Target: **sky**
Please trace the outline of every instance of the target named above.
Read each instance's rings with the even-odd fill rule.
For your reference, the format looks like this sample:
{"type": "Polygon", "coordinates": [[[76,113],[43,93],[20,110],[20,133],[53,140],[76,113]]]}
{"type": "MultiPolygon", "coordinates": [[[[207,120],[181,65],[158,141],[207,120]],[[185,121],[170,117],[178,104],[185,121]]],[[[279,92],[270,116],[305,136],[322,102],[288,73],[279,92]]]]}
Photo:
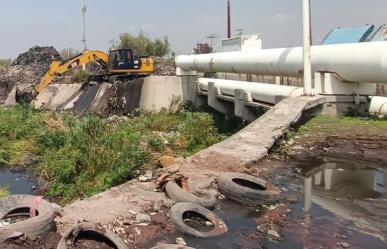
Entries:
{"type": "MultiPolygon", "coordinates": [[[[120,0],[87,0],[88,7],[87,18],[87,44],[89,49],[107,51],[111,44],[112,39],[117,39],[119,34],[127,32],[136,34],[141,30],[147,35],[153,38],[167,36],[170,41],[173,50],[178,54],[184,54],[189,53],[197,42],[208,42],[206,37],[210,34],[217,33],[221,39],[226,36],[226,0],[148,0],[144,1],[120,0]]],[[[14,58],[20,53],[35,45],[46,46],[54,46],[59,50],[70,47],[81,50],[82,46],[81,39],[81,0],[0,0],[0,58],[14,58]]],[[[242,28],[245,34],[262,33],[264,48],[284,47],[301,45],[302,37],[301,0],[232,0],[232,30],[242,28]]],[[[387,0],[311,0],[312,6],[313,41],[318,44],[332,28],[353,26],[367,24],[380,24],[387,23],[387,18],[385,12],[387,8],[387,0]]]]}

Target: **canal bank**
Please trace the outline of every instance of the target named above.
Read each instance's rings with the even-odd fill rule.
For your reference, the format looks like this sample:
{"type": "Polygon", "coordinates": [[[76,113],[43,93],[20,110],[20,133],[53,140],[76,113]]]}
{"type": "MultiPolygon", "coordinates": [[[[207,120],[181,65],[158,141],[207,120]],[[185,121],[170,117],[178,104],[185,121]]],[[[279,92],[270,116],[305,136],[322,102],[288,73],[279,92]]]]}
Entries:
{"type": "MultiPolygon", "coordinates": [[[[355,199],[345,196],[337,196],[313,186],[314,200],[311,211],[306,216],[303,211],[304,203],[303,195],[304,189],[304,179],[308,172],[324,163],[335,163],[338,171],[348,168],[347,164],[355,164],[355,169],[362,169],[357,160],[362,160],[369,164],[375,164],[379,172],[384,169],[384,164],[378,165],[378,160],[385,152],[384,146],[387,129],[385,121],[357,118],[334,118],[318,116],[296,130],[288,129],[291,124],[285,125],[278,122],[266,122],[262,124],[272,124],[278,127],[265,128],[274,131],[279,129],[286,133],[271,141],[281,141],[265,153],[270,156],[260,162],[257,151],[252,154],[248,153],[249,149],[255,149],[258,144],[263,144],[263,130],[258,121],[223,143],[217,144],[190,157],[180,163],[180,172],[187,176],[190,182],[216,193],[216,177],[223,172],[234,171],[248,173],[268,180],[277,186],[282,192],[282,199],[279,205],[251,208],[223,200],[222,195],[218,196],[216,213],[225,220],[230,229],[229,234],[215,239],[199,239],[183,235],[174,228],[168,218],[171,202],[164,193],[155,191],[157,171],[151,181],[143,182],[135,180],[92,197],[72,203],[64,208],[62,217],[57,219],[58,231],[63,231],[72,224],[85,220],[100,223],[118,233],[134,248],[149,248],[159,241],[175,242],[177,238],[182,238],[191,246],[198,248],[223,248],[226,244],[233,248],[290,248],[363,248],[371,244],[373,248],[385,248],[383,225],[373,222],[377,219],[383,220],[385,194],[376,199],[365,198],[355,199]],[[135,224],[136,217],[149,214],[151,221],[148,225],[135,224]],[[317,157],[326,159],[333,158],[340,161],[318,161],[317,157]],[[368,204],[368,212],[359,212],[359,208],[364,210],[368,204]],[[371,223],[371,230],[363,225],[371,223]],[[359,207],[351,203],[364,203],[359,207]],[[249,143],[241,144],[247,140],[242,138],[248,138],[249,143]],[[372,159],[371,155],[382,155],[372,159]],[[343,216],[342,210],[350,215],[343,216]],[[216,153],[223,151],[222,156],[216,153]],[[231,156],[234,150],[236,156],[231,156]]],[[[275,109],[270,115],[285,115],[275,109]]],[[[270,116],[262,117],[274,121],[270,116]]],[[[300,118],[298,114],[292,117],[300,118]]]]}

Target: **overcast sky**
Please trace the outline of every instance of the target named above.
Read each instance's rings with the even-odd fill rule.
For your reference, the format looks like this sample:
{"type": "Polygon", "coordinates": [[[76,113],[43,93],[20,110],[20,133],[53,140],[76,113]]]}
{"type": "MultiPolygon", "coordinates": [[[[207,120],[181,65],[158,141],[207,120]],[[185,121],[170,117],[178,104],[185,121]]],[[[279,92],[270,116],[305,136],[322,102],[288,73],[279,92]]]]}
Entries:
{"type": "MultiPolygon", "coordinates": [[[[189,53],[196,43],[206,41],[206,36],[211,33],[217,33],[221,37],[226,36],[226,0],[151,0],[143,1],[121,0],[88,0],[87,29],[88,49],[108,50],[112,39],[117,38],[120,33],[128,32],[137,33],[142,30],[151,37],[158,37],[167,36],[172,44],[172,49],[178,53],[189,53]]],[[[13,58],[33,45],[52,45],[59,49],[70,47],[81,49],[81,0],[1,0],[0,17],[0,58],[13,58]]],[[[301,0],[232,0],[232,29],[243,28],[244,33],[261,33],[263,37],[263,43],[265,48],[300,45],[302,25],[300,11],[301,0]]],[[[331,28],[369,24],[378,24],[387,23],[386,11],[387,7],[387,0],[312,0],[313,38],[317,43],[328,33],[331,28]]]]}

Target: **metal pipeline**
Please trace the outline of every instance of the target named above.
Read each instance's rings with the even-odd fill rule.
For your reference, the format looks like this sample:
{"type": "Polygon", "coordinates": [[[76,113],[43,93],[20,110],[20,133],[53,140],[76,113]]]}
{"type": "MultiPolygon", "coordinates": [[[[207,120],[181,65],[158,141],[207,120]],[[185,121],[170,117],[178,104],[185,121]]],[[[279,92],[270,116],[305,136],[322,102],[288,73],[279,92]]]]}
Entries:
{"type": "MultiPolygon", "coordinates": [[[[269,49],[253,51],[244,51],[195,55],[183,55],[177,56],[175,62],[176,66],[188,71],[207,72],[217,72],[268,75],[292,76],[297,77],[302,76],[303,70],[303,52],[302,47],[269,49]]],[[[372,42],[345,44],[314,46],[311,47],[312,68],[313,73],[318,72],[327,72],[336,73],[343,81],[365,83],[387,83],[387,42],[372,42]]]]}
{"type": "Polygon", "coordinates": [[[387,97],[375,96],[373,96],[371,102],[369,110],[369,113],[373,115],[386,116],[387,116],[387,97]]]}
{"type": "Polygon", "coordinates": [[[210,82],[214,82],[215,86],[219,88],[221,94],[234,97],[235,91],[237,89],[241,89],[245,91],[251,95],[252,100],[273,104],[276,104],[278,97],[282,97],[286,98],[293,97],[298,97],[303,95],[303,88],[298,87],[277,85],[272,84],[258,83],[254,83],[241,81],[223,80],[219,79],[203,78],[198,78],[198,87],[200,91],[208,92],[208,86],[210,82]]]}

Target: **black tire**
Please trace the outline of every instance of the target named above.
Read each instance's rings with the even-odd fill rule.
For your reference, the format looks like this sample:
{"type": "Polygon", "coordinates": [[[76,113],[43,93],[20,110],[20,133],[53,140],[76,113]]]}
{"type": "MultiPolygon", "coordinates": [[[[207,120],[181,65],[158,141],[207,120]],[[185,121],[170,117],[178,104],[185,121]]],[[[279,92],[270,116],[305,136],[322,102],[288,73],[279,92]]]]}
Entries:
{"type": "Polygon", "coordinates": [[[191,247],[185,246],[181,246],[174,244],[160,244],[156,245],[157,246],[150,248],[153,249],[196,249],[191,247]]]}
{"type": "MultiPolygon", "coordinates": [[[[32,218],[8,225],[4,227],[0,227],[0,242],[12,237],[16,233],[22,233],[26,235],[29,239],[34,239],[38,236],[46,234],[55,229],[55,224],[54,222],[55,214],[53,206],[49,202],[45,200],[41,200],[38,205],[37,208],[38,215],[32,218]]],[[[18,210],[29,210],[34,200],[35,196],[25,195],[15,195],[0,199],[0,219],[6,218],[9,214],[18,210]]],[[[18,214],[26,215],[30,214],[25,211],[18,214]]]]}
{"type": "Polygon", "coordinates": [[[227,198],[234,201],[249,205],[267,205],[272,204],[278,202],[279,198],[279,191],[275,189],[267,190],[267,182],[264,180],[250,175],[238,173],[226,173],[221,175],[218,179],[218,187],[220,192],[227,198]]]}
{"type": "Polygon", "coordinates": [[[197,204],[182,202],[176,204],[171,208],[170,215],[171,220],[178,230],[185,234],[186,234],[201,238],[216,237],[225,234],[228,230],[227,226],[216,214],[205,208],[197,204]],[[204,232],[189,226],[185,223],[183,219],[185,212],[196,213],[204,217],[210,221],[214,226],[212,230],[204,232]]]}
{"type": "Polygon", "coordinates": [[[191,193],[187,192],[186,192],[174,181],[170,181],[165,185],[165,190],[169,198],[178,203],[181,202],[188,202],[197,204],[209,209],[214,209],[216,201],[216,196],[208,192],[203,192],[203,197],[199,197],[191,193]]]}
{"type": "Polygon", "coordinates": [[[80,223],[73,226],[64,233],[57,247],[57,249],[67,249],[72,248],[77,237],[81,232],[94,232],[99,234],[111,242],[115,245],[117,249],[129,249],[127,245],[124,242],[118,235],[111,231],[101,226],[94,223],[84,222],[86,223],[80,223]]]}

